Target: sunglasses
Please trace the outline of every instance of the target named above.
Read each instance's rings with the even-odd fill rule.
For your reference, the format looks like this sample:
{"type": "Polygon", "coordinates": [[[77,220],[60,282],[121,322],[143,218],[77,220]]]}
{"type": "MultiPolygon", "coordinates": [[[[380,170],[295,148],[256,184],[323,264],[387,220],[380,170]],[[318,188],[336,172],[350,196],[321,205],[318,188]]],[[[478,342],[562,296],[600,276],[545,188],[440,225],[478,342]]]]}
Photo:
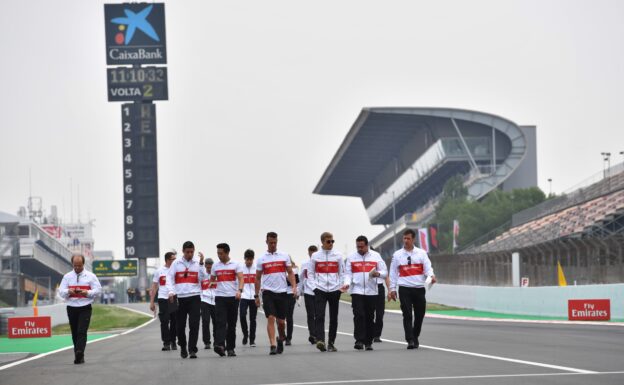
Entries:
{"type": "Polygon", "coordinates": [[[407,257],[408,265],[411,265],[411,256],[409,256],[407,257]]]}
{"type": "Polygon", "coordinates": [[[326,240],[325,243],[332,244],[334,244],[335,240],[326,240]]]}
{"type": "Polygon", "coordinates": [[[188,276],[188,272],[189,272],[187,268],[184,273],[184,278],[187,278],[188,276]]]}

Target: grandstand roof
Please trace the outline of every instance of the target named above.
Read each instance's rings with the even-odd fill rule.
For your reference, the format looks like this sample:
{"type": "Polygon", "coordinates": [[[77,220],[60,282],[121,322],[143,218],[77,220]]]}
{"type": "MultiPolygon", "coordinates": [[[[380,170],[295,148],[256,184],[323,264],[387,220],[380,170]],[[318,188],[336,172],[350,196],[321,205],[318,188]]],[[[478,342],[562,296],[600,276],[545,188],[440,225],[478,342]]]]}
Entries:
{"type": "MultiPolygon", "coordinates": [[[[395,204],[398,216],[407,213],[412,213],[438,199],[447,180],[457,174],[463,177],[471,198],[478,199],[500,185],[512,175],[521,163],[527,152],[527,139],[525,133],[515,123],[498,116],[481,112],[448,108],[419,108],[415,107],[363,108],[314,190],[315,194],[356,196],[361,198],[372,223],[389,224],[393,222],[391,206],[395,204]]],[[[533,179],[524,179],[525,185],[533,185],[536,174],[535,167],[533,179]]]]}

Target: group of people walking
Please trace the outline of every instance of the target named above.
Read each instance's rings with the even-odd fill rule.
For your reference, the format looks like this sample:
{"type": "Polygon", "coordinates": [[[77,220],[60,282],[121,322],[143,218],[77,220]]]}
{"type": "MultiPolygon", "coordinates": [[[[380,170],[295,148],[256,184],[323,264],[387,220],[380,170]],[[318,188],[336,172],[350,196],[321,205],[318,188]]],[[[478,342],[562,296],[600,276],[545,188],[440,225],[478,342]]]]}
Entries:
{"type": "Polygon", "coordinates": [[[342,293],[349,292],[351,296],[354,324],[355,350],[373,350],[373,342],[380,342],[386,296],[384,285],[388,287],[388,300],[400,299],[404,321],[405,337],[409,349],[418,348],[420,331],[425,311],[425,283],[428,276],[431,283],[436,281],[427,253],[414,246],[415,232],[409,229],[403,233],[404,247],[394,253],[390,269],[378,253],[370,248],[366,236],[356,237],[356,252],[345,258],[333,248],[334,242],[333,235],[328,232],[321,233],[321,250],[313,245],[308,248],[309,259],[299,269],[288,254],[277,249],[278,235],[270,231],[266,236],[267,250],[255,260],[254,250],[245,250],[243,264],[231,260],[229,244],[221,243],[216,246],[218,263],[200,253],[195,257],[195,246],[190,240],[183,244],[181,257],[177,258],[174,252],[165,253],[165,265],[154,273],[150,307],[154,312],[157,295],[161,326],[162,350],[175,350],[179,345],[182,358],[197,358],[200,323],[205,350],[212,348],[219,356],[236,356],[236,326],[239,316],[243,334],[242,345],[256,346],[256,311],[261,305],[267,320],[267,332],[269,343],[269,355],[282,354],[285,346],[291,345],[293,330],[293,312],[299,297],[303,296],[307,317],[308,341],[321,351],[337,352],[335,344],[338,326],[339,301],[342,293]],[[329,333],[325,334],[326,309],[329,314],[329,333]],[[186,329],[187,323],[189,331],[187,340],[186,329]]]}
{"type": "MultiPolygon", "coordinates": [[[[267,250],[255,260],[254,250],[245,250],[243,264],[230,259],[230,246],[224,242],[216,245],[217,263],[199,252],[196,257],[194,244],[188,241],[183,244],[181,257],[172,251],[165,253],[165,264],[155,272],[150,293],[150,309],[155,312],[157,304],[164,351],[180,349],[181,358],[197,358],[199,331],[201,321],[204,349],[212,349],[220,356],[236,357],[236,323],[240,316],[244,345],[256,346],[256,314],[261,305],[267,320],[267,331],[270,355],[282,354],[285,346],[291,345],[293,330],[293,313],[297,300],[303,295],[307,317],[308,341],[322,352],[337,352],[335,344],[338,326],[339,301],[342,293],[349,292],[351,296],[354,324],[355,349],[370,351],[374,342],[381,342],[385,296],[384,282],[388,289],[388,300],[400,299],[407,349],[418,348],[421,328],[426,306],[425,284],[437,282],[427,253],[414,245],[415,232],[410,229],[403,232],[403,247],[395,252],[389,270],[380,255],[369,247],[367,238],[363,235],[356,238],[356,252],[345,258],[333,248],[334,242],[333,235],[327,231],[320,235],[321,248],[312,245],[308,249],[309,260],[305,261],[299,270],[288,254],[277,249],[278,236],[274,231],[266,234],[267,250]],[[329,314],[329,334],[325,334],[326,308],[329,314]]],[[[75,254],[72,258],[73,270],[65,275],[59,288],[59,294],[66,299],[75,355],[74,364],[83,363],[87,332],[91,315],[91,303],[102,291],[96,276],[84,269],[84,256],[75,254]]]]}

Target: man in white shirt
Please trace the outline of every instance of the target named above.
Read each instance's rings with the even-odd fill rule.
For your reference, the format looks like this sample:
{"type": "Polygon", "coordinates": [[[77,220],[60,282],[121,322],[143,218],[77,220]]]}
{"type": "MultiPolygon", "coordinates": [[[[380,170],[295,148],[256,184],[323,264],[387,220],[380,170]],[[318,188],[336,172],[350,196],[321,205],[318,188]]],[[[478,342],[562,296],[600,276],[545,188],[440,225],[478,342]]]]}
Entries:
{"type": "Polygon", "coordinates": [[[188,241],[183,244],[182,250],[183,254],[182,258],[176,259],[172,264],[167,274],[166,283],[170,303],[174,302],[176,296],[178,301],[177,320],[176,318],[178,343],[180,347],[180,354],[183,359],[189,357],[189,352],[191,360],[197,358],[197,343],[199,332],[201,301],[201,282],[206,276],[203,266],[204,255],[199,252],[200,258],[198,262],[194,257],[195,249],[194,244],[190,241],[188,241]],[[187,316],[189,327],[188,345],[187,346],[186,329],[187,316]]]}
{"type": "Polygon", "coordinates": [[[87,333],[89,326],[92,313],[92,305],[94,298],[101,294],[101,286],[97,277],[92,273],[84,269],[85,257],[80,254],[74,254],[71,259],[73,267],[73,271],[65,274],[59,287],[59,295],[66,300],[68,317],[71,330],[75,356],[74,364],[84,364],[84,355],[87,339],[87,333]]]}
{"type": "Polygon", "coordinates": [[[161,338],[163,344],[162,351],[176,350],[176,320],[177,314],[176,312],[177,304],[169,304],[168,297],[168,292],[166,284],[166,277],[171,265],[176,258],[175,252],[167,252],[164,257],[165,261],[165,265],[157,269],[154,274],[152,282],[152,286],[150,292],[150,310],[155,313],[155,297],[157,297],[158,307],[159,311],[158,314],[160,322],[161,338]]]}
{"type": "Polygon", "coordinates": [[[405,334],[405,338],[408,344],[407,349],[417,349],[419,345],[419,338],[426,309],[425,288],[427,277],[431,277],[432,284],[437,282],[427,253],[423,250],[414,246],[415,232],[409,228],[403,232],[404,247],[396,251],[393,256],[390,269],[390,298],[396,301],[398,291],[403,317],[403,323],[405,334]]]}
{"type": "Polygon", "coordinates": [[[211,271],[211,282],[217,281],[217,287],[215,291],[216,320],[215,327],[215,342],[214,351],[220,356],[225,356],[226,352],[229,357],[235,357],[236,327],[239,303],[244,283],[242,266],[237,262],[231,260],[229,256],[230,248],[227,243],[221,243],[217,245],[217,254],[220,262],[215,263],[211,271]]]}
{"type": "Polygon", "coordinates": [[[201,281],[202,292],[201,297],[201,312],[202,334],[202,339],[204,343],[204,349],[211,349],[211,335],[214,339],[215,332],[216,318],[215,295],[215,290],[217,286],[217,282],[211,282],[210,277],[211,272],[214,262],[211,258],[207,258],[204,263],[207,277],[201,281]],[[210,332],[210,327],[211,321],[213,326],[213,333],[210,332]]]}
{"type": "Polygon", "coordinates": [[[274,232],[268,232],[266,236],[267,251],[259,257],[256,266],[255,295],[256,305],[260,305],[259,293],[262,289],[262,297],[263,309],[267,318],[267,331],[270,343],[270,355],[280,354],[283,353],[284,341],[286,337],[285,332],[285,321],[287,310],[287,305],[288,297],[286,280],[288,279],[293,288],[293,296],[297,295],[296,283],[289,256],[288,254],[277,250],[278,235],[274,232]],[[275,326],[276,320],[279,337],[276,338],[275,326]]]}
{"type": "MultiPolygon", "coordinates": [[[[286,333],[285,346],[291,346],[292,342],[292,338],[294,329],[294,310],[298,300],[300,292],[298,290],[296,297],[293,293],[293,285],[292,287],[287,279],[287,295],[286,322],[286,333]]],[[[297,284],[297,288],[300,281],[298,268],[295,263],[290,256],[289,256],[295,280],[297,284]]]]}
{"type": "Polygon", "coordinates": [[[255,347],[257,307],[254,297],[255,291],[255,285],[256,267],[254,263],[255,254],[253,250],[249,249],[244,252],[244,263],[243,267],[244,286],[240,302],[240,320],[243,337],[242,344],[245,345],[249,342],[251,347],[255,347]],[[247,321],[247,311],[249,308],[249,327],[247,321]]]}
{"type": "Polygon", "coordinates": [[[337,351],[334,344],[337,333],[339,304],[341,293],[343,270],[343,258],[341,254],[333,250],[334,239],[332,234],[328,232],[321,233],[321,250],[313,254],[310,260],[309,273],[314,281],[315,289],[315,306],[316,316],[315,320],[316,328],[316,347],[322,352],[328,351],[333,352],[337,351]],[[329,334],[328,344],[325,346],[325,312],[327,304],[329,307],[329,334]]]}
{"type": "MultiPolygon", "coordinates": [[[[309,267],[310,261],[307,261],[302,264],[300,272],[300,282],[298,286],[298,292],[304,294],[304,301],[307,317],[307,324],[309,335],[308,341],[312,344],[316,344],[315,316],[314,281],[309,276],[309,267]]],[[[318,249],[316,245],[312,245],[308,247],[308,254],[310,258],[318,249]]]]}
{"type": "Polygon", "coordinates": [[[378,253],[369,249],[367,237],[361,235],[356,238],[356,246],[357,252],[347,257],[345,264],[344,285],[343,290],[350,289],[351,293],[352,307],[354,318],[354,337],[356,341],[354,347],[355,349],[360,350],[365,349],[369,351],[373,350],[372,345],[374,334],[374,321],[375,305],[378,293],[377,278],[385,278],[387,274],[386,264],[378,253]]]}

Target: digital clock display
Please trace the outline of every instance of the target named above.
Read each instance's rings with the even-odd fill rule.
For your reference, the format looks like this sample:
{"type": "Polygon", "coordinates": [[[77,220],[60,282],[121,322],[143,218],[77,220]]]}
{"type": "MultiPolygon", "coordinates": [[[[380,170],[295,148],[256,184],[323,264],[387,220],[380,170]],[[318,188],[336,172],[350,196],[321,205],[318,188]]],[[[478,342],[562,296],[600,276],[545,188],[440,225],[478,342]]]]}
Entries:
{"type": "Polygon", "coordinates": [[[107,69],[108,91],[108,101],[143,101],[164,100],[168,100],[168,92],[167,67],[118,67],[107,69]]]}

